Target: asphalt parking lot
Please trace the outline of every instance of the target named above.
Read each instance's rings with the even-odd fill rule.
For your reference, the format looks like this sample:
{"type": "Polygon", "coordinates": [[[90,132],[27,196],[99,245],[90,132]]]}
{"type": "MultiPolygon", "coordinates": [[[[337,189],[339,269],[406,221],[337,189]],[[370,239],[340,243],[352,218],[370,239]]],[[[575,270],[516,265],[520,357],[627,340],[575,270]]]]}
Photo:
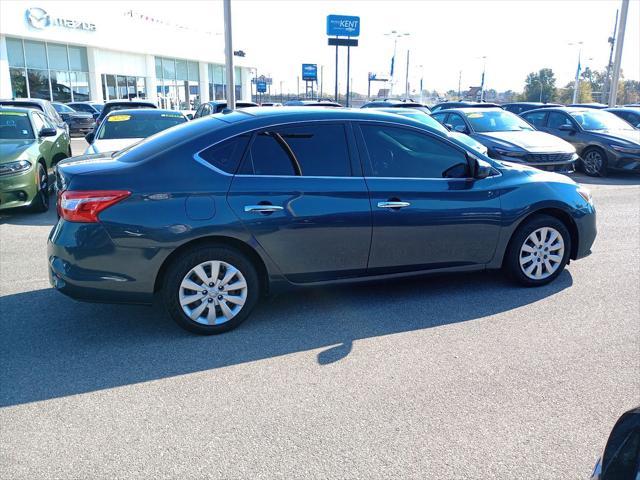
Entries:
{"type": "MultiPolygon", "coordinates": [[[[617,416],[640,403],[640,177],[616,176],[595,180],[577,175],[576,180],[588,183],[597,204],[599,233],[591,257],[571,264],[555,283],[535,290],[513,286],[495,272],[289,292],[265,301],[239,329],[217,337],[197,337],[179,329],[159,307],[84,304],[65,298],[47,285],[46,240],[56,214],[0,213],[0,478],[323,478],[570,479],[588,478],[617,416]]],[[[81,154],[83,140],[74,140],[73,151],[81,154]]]]}

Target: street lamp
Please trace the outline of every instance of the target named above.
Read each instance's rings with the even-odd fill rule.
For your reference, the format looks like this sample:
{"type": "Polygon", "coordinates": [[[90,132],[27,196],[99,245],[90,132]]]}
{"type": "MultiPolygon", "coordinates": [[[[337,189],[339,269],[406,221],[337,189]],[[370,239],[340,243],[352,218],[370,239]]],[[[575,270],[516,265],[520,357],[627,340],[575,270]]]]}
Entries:
{"type": "MultiPolygon", "coordinates": [[[[389,37],[394,38],[394,47],[391,68],[390,74],[391,80],[389,96],[391,96],[393,88],[394,83],[395,57],[396,59],[397,42],[398,38],[409,37],[411,33],[403,32],[405,33],[400,33],[395,30],[391,30],[393,31],[383,34],[389,37]]],[[[407,68],[406,89],[408,92],[408,78],[409,56],[409,49],[407,49],[407,68]]]]}
{"type": "Polygon", "coordinates": [[[575,79],[573,99],[572,103],[577,103],[577,101],[579,90],[579,77],[581,69],[581,56],[583,41],[576,42],[571,42],[567,44],[570,46],[579,46],[578,57],[578,62],[577,66],[575,79]]]}
{"type": "Polygon", "coordinates": [[[422,64],[417,66],[420,70],[420,103],[423,103],[423,85],[424,69],[424,65],[422,64]]]}

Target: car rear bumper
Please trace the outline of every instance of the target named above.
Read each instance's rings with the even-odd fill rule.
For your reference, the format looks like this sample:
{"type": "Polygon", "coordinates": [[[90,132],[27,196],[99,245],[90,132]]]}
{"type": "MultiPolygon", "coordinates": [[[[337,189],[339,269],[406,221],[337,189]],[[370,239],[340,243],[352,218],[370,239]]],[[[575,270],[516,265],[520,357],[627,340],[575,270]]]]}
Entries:
{"type": "Polygon", "coordinates": [[[78,223],[59,220],[50,233],[47,248],[49,281],[52,286],[62,293],[78,300],[112,303],[139,303],[148,304],[153,301],[155,278],[166,256],[164,250],[120,247],[113,243],[105,228],[99,223],[78,223]]]}

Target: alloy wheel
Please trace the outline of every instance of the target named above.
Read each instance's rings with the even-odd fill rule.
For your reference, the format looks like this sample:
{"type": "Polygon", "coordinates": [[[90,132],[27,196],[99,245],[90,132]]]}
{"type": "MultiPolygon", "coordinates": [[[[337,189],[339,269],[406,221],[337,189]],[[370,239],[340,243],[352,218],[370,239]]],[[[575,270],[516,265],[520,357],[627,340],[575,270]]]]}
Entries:
{"type": "Polygon", "coordinates": [[[583,163],[586,173],[592,175],[597,175],[601,172],[603,165],[603,159],[601,153],[596,150],[592,150],[587,152],[583,159],[583,163]]]}
{"type": "Polygon", "coordinates": [[[541,280],[547,278],[552,275],[560,268],[564,256],[565,248],[563,237],[555,228],[549,227],[542,227],[535,230],[526,238],[521,247],[519,257],[520,267],[522,271],[529,279],[536,280],[541,280]]]}
{"type": "Polygon", "coordinates": [[[219,325],[227,322],[236,316],[241,310],[246,302],[248,289],[246,280],[241,271],[229,263],[222,261],[206,261],[192,268],[184,277],[179,288],[179,303],[185,315],[195,322],[205,325],[219,325]]]}
{"type": "Polygon", "coordinates": [[[39,186],[38,194],[41,198],[42,205],[47,209],[49,205],[49,195],[48,174],[45,168],[41,166],[38,170],[38,188],[39,186]]]}

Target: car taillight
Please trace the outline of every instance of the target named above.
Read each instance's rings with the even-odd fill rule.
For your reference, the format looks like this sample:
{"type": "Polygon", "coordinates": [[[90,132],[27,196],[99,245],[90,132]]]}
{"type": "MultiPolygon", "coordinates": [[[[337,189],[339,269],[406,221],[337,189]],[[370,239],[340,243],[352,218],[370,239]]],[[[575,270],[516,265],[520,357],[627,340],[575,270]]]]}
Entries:
{"type": "Polygon", "coordinates": [[[98,222],[98,214],[107,208],[130,196],[132,192],[119,190],[67,191],[58,192],[58,200],[57,205],[58,215],[65,220],[72,222],[77,222],[94,223],[98,222]]]}

